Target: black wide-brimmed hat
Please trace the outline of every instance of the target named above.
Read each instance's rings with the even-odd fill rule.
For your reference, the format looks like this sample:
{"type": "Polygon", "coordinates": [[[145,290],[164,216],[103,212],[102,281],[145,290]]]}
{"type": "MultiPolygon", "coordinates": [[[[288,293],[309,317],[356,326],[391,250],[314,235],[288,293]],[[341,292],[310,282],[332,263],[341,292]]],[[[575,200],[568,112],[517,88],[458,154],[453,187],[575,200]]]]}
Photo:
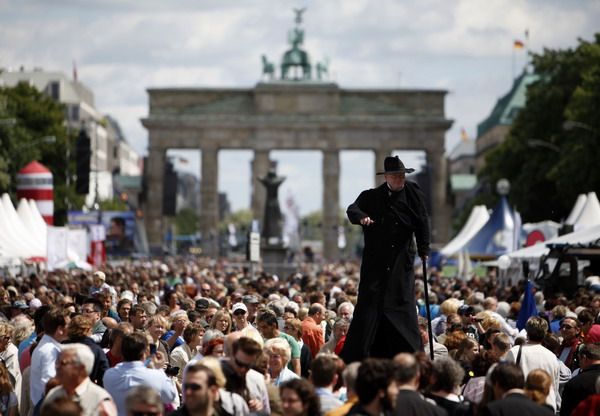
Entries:
{"type": "Polygon", "coordinates": [[[416,170],[412,168],[406,168],[403,163],[398,156],[387,156],[384,161],[384,172],[377,172],[377,175],[387,174],[402,173],[411,173],[416,170]]]}

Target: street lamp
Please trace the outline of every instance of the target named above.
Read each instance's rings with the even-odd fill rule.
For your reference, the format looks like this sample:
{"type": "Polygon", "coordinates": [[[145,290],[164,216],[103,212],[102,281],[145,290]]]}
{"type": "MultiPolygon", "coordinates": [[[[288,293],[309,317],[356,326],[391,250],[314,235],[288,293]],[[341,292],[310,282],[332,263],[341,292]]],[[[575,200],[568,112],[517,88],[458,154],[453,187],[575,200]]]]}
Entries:
{"type": "Polygon", "coordinates": [[[573,120],[568,120],[564,121],[562,126],[565,131],[570,131],[576,129],[582,129],[590,132],[596,135],[600,134],[598,131],[591,126],[585,123],[573,120]]]}
{"type": "Polygon", "coordinates": [[[557,153],[560,153],[561,151],[560,147],[548,141],[536,139],[527,139],[526,142],[527,146],[533,148],[545,148],[553,151],[557,153]]]}

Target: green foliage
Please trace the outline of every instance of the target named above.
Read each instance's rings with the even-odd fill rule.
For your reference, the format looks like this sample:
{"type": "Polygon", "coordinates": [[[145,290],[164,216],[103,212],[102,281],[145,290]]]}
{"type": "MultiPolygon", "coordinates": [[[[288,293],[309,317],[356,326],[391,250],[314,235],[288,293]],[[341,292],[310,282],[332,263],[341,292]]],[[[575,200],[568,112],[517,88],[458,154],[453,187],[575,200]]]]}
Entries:
{"type": "Polygon", "coordinates": [[[593,42],[580,41],[576,49],[558,50],[545,50],[542,54],[533,56],[534,72],[540,75],[540,80],[530,85],[527,92],[527,104],[517,117],[504,143],[491,152],[486,159],[486,165],[479,178],[493,184],[500,178],[507,178],[511,184],[510,200],[520,211],[524,221],[535,221],[547,219],[560,220],[567,215],[578,194],[600,190],[600,172],[595,166],[600,157],[600,45],[600,33],[593,42]],[[531,146],[531,139],[546,141],[550,146],[531,146]],[[578,127],[570,129],[565,129],[565,121],[575,121],[578,127]]]}
{"type": "Polygon", "coordinates": [[[251,209],[241,209],[227,215],[220,225],[220,230],[224,233],[227,229],[229,223],[234,224],[237,230],[241,230],[248,229],[251,225],[253,218],[253,214],[251,209]]]}
{"type": "Polygon", "coordinates": [[[119,197],[114,197],[110,200],[103,200],[99,201],[100,208],[104,211],[126,211],[130,210],[129,206],[123,201],[119,197]]]}
{"type": "Polygon", "coordinates": [[[67,171],[73,174],[75,162],[73,156],[66,170],[67,146],[69,146],[70,154],[74,155],[75,132],[68,132],[64,120],[64,107],[26,83],[21,83],[11,88],[0,88],[0,120],[4,120],[0,125],[0,192],[8,192],[14,200],[16,195],[16,173],[31,161],[37,160],[50,169],[53,174],[54,188],[55,195],[54,200],[55,212],[60,213],[56,223],[61,225],[64,218],[68,200],[71,208],[80,208],[83,204],[83,198],[76,195],[71,188],[67,189],[66,184],[67,171]],[[55,137],[54,143],[47,143],[42,138],[55,137]],[[14,120],[13,124],[7,120],[14,120]]]}
{"type": "Polygon", "coordinates": [[[188,208],[184,208],[179,211],[175,217],[176,235],[194,235],[198,230],[198,216],[196,212],[192,209],[188,208]]]}

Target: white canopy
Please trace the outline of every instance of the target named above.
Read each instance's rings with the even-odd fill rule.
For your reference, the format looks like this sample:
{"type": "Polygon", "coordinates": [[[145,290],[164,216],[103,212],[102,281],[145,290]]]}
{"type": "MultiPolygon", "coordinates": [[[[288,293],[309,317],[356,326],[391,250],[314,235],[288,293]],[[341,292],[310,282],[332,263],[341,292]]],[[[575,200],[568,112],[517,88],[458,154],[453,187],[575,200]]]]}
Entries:
{"type": "Polygon", "coordinates": [[[595,192],[591,192],[587,194],[586,201],[577,219],[574,224],[574,229],[578,230],[600,225],[600,203],[595,192]]]}
{"type": "Polygon", "coordinates": [[[508,254],[511,259],[536,259],[548,253],[549,251],[546,244],[588,244],[600,239],[600,225],[596,225],[596,226],[577,231],[557,237],[551,239],[526,248],[521,249],[508,254]]]}
{"type": "Polygon", "coordinates": [[[569,215],[565,221],[565,224],[570,225],[574,225],[580,215],[583,208],[586,203],[587,198],[587,194],[580,194],[577,199],[569,215]]]}
{"type": "Polygon", "coordinates": [[[457,253],[462,250],[487,222],[489,218],[489,214],[487,208],[483,205],[478,205],[473,208],[467,221],[461,230],[445,247],[440,250],[442,256],[449,257],[457,253]]]}

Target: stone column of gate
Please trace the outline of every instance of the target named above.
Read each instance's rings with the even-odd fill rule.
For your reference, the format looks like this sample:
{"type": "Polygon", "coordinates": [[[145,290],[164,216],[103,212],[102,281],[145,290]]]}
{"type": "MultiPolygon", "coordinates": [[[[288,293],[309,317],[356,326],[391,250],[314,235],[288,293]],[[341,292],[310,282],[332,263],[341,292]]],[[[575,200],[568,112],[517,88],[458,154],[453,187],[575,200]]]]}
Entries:
{"type": "Polygon", "coordinates": [[[258,179],[265,177],[268,172],[270,165],[269,154],[269,150],[255,150],[254,155],[254,159],[252,162],[252,178],[251,182],[252,186],[252,195],[251,206],[253,213],[253,218],[262,222],[264,214],[266,199],[266,188],[258,179]]]}
{"type": "Polygon", "coordinates": [[[218,149],[214,148],[201,148],[201,182],[200,186],[201,202],[200,229],[202,240],[203,255],[214,257],[218,257],[218,241],[219,237],[218,232],[219,221],[218,198],[218,149]]]}
{"type": "Polygon", "coordinates": [[[386,157],[392,155],[392,150],[385,148],[381,149],[374,149],[375,157],[375,173],[374,186],[376,187],[383,183],[384,179],[383,175],[377,175],[377,172],[383,171],[384,167],[384,161],[386,157]]]}
{"type": "Polygon", "coordinates": [[[325,259],[334,261],[339,259],[338,238],[339,212],[339,175],[340,171],[339,150],[327,150],[323,152],[323,167],[322,171],[323,179],[323,207],[322,222],[323,244],[323,255],[325,259]]]}
{"type": "Polygon", "coordinates": [[[443,149],[426,150],[427,162],[430,168],[431,180],[431,203],[432,207],[431,220],[431,241],[437,243],[444,243],[448,241],[448,237],[450,224],[450,211],[447,206],[447,197],[446,193],[447,187],[447,180],[446,159],[444,155],[443,149]]]}
{"type": "Polygon", "coordinates": [[[148,189],[145,212],[145,220],[148,242],[151,249],[161,249],[163,241],[163,224],[162,220],[163,198],[163,187],[165,168],[166,149],[158,147],[150,147],[149,151],[147,173],[147,183],[148,189]]]}

